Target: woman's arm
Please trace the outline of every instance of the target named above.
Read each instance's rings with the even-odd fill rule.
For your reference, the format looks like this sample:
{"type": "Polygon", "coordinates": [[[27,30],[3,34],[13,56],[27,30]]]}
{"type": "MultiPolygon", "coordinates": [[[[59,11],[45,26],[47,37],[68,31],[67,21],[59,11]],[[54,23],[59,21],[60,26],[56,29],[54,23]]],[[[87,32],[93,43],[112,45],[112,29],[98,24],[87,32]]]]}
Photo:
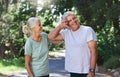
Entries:
{"type": "Polygon", "coordinates": [[[29,77],[34,77],[32,72],[30,64],[31,58],[31,56],[27,55],[25,55],[25,64],[29,77]]]}

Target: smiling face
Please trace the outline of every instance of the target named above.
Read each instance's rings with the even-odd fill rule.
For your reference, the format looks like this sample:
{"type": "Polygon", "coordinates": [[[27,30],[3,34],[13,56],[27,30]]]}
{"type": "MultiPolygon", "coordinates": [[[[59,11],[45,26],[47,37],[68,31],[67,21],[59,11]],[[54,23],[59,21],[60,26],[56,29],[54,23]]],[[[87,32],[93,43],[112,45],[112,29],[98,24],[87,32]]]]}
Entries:
{"type": "Polygon", "coordinates": [[[76,18],[73,14],[69,14],[66,18],[66,20],[68,23],[68,27],[73,31],[75,31],[79,29],[80,25],[78,21],[77,16],[76,18]]]}
{"type": "Polygon", "coordinates": [[[36,26],[35,26],[31,29],[36,33],[41,33],[43,29],[42,30],[42,26],[40,22],[41,21],[36,21],[36,26]]]}

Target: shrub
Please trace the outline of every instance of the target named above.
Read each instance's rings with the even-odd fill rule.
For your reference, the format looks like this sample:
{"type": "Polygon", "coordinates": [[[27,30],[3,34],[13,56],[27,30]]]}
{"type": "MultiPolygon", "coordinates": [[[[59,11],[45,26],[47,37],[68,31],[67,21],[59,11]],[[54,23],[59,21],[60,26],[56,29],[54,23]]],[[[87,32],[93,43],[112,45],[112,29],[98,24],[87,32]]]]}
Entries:
{"type": "Polygon", "coordinates": [[[111,57],[105,62],[103,66],[106,68],[114,68],[114,69],[118,67],[120,67],[120,56],[113,56],[111,57]]]}

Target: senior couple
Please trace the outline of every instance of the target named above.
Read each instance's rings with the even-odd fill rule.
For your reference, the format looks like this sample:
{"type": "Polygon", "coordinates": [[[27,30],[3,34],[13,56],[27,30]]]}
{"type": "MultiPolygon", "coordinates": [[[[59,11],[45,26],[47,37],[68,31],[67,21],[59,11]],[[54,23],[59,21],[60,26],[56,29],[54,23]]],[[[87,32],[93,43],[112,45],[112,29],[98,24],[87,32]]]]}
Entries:
{"type": "Polygon", "coordinates": [[[24,26],[23,27],[23,33],[29,36],[25,44],[25,65],[28,73],[28,77],[50,77],[49,74],[49,68],[48,55],[49,51],[48,48],[48,44],[50,41],[54,43],[54,41],[64,41],[65,45],[65,66],[65,70],[69,72],[70,73],[70,77],[95,77],[95,72],[97,56],[97,40],[96,35],[94,31],[91,27],[82,25],[80,25],[76,16],[73,12],[69,11],[63,14],[65,15],[62,16],[62,20],[60,24],[52,31],[47,35],[42,29],[42,25],[39,19],[35,17],[33,17],[29,18],[26,25],[24,26]]]}

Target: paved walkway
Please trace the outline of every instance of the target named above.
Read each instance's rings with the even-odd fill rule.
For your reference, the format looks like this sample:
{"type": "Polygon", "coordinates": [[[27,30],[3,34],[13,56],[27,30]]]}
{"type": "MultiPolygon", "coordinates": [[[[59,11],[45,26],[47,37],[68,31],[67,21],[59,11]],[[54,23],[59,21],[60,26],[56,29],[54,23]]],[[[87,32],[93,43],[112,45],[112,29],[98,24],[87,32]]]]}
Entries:
{"type": "MultiPolygon", "coordinates": [[[[52,53],[50,54],[51,58],[49,59],[50,67],[50,77],[69,77],[69,73],[64,70],[64,58],[65,54],[63,53],[58,53],[60,54],[54,53],[52,53]]],[[[9,77],[27,77],[27,73],[25,69],[24,71],[7,76],[9,77]]],[[[96,76],[94,77],[113,77],[108,75],[107,74],[96,73],[96,76]]]]}

